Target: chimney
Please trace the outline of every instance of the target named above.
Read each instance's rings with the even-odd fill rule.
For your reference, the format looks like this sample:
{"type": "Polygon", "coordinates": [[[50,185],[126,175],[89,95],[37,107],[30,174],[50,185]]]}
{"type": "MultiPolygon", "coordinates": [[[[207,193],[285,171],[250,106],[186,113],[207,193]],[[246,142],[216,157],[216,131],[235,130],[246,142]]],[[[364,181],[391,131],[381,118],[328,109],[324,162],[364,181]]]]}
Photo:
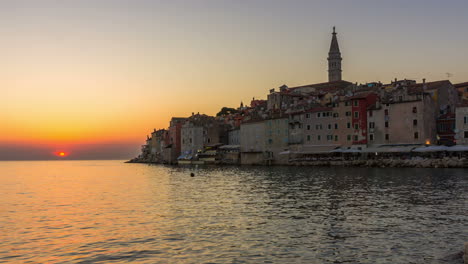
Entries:
{"type": "Polygon", "coordinates": [[[424,77],[422,80],[423,85],[424,84],[426,83],[426,79],[424,77]]]}

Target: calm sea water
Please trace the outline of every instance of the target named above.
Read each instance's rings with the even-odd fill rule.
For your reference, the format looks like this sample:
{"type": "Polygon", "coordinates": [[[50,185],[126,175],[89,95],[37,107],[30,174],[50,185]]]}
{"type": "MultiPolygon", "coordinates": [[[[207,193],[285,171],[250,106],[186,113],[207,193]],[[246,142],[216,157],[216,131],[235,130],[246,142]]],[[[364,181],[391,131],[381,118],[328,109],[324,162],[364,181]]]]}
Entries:
{"type": "Polygon", "coordinates": [[[0,262],[23,263],[301,263],[429,263],[461,250],[464,242],[468,241],[468,170],[456,169],[403,169],[268,167],[173,167],[138,164],[125,164],[120,161],[47,161],[43,162],[0,162],[0,262]],[[189,177],[192,171],[196,177],[189,177]]]}

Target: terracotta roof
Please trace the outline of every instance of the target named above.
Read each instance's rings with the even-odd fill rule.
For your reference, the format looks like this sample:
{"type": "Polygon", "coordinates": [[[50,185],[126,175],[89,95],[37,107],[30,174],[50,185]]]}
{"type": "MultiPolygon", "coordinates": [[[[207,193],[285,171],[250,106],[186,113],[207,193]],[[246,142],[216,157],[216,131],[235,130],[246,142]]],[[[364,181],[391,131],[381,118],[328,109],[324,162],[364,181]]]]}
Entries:
{"type": "Polygon", "coordinates": [[[335,88],[333,89],[345,88],[351,85],[352,85],[352,83],[347,81],[342,80],[340,81],[328,82],[313,84],[306,85],[294,87],[289,88],[288,90],[294,90],[300,88],[315,88],[316,90],[331,89],[335,88]]]}
{"type": "Polygon", "coordinates": [[[419,83],[411,85],[408,86],[408,93],[418,93],[422,92],[422,88],[426,85],[426,90],[432,90],[437,89],[442,86],[445,85],[451,85],[451,82],[448,80],[442,80],[440,81],[429,82],[423,83],[419,83]]]}
{"type": "Polygon", "coordinates": [[[352,96],[348,98],[349,100],[358,99],[365,99],[369,96],[373,94],[377,94],[373,92],[365,92],[367,93],[363,93],[352,96]]]}
{"type": "Polygon", "coordinates": [[[457,88],[467,87],[468,86],[468,82],[466,82],[462,83],[454,84],[454,87],[457,88]]]}

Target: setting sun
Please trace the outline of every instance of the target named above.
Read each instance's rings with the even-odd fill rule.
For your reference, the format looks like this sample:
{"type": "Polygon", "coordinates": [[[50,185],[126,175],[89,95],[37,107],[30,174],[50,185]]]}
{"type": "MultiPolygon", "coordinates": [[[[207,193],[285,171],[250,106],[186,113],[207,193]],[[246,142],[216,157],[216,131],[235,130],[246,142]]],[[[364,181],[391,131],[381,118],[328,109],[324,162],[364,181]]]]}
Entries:
{"type": "Polygon", "coordinates": [[[68,156],[68,153],[63,151],[57,151],[59,152],[55,152],[54,154],[59,157],[64,157],[68,156]]]}

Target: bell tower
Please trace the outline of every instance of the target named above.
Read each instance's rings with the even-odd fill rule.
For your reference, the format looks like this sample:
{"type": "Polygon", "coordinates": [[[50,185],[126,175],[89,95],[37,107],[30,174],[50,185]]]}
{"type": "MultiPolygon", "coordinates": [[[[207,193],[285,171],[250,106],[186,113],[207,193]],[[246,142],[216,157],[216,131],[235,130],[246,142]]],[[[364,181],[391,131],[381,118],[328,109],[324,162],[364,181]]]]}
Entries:
{"type": "Polygon", "coordinates": [[[337,33],[335,31],[335,27],[333,27],[332,39],[328,56],[328,81],[330,82],[337,81],[341,81],[342,79],[342,74],[341,63],[342,59],[341,54],[339,48],[337,37],[337,33]]]}

